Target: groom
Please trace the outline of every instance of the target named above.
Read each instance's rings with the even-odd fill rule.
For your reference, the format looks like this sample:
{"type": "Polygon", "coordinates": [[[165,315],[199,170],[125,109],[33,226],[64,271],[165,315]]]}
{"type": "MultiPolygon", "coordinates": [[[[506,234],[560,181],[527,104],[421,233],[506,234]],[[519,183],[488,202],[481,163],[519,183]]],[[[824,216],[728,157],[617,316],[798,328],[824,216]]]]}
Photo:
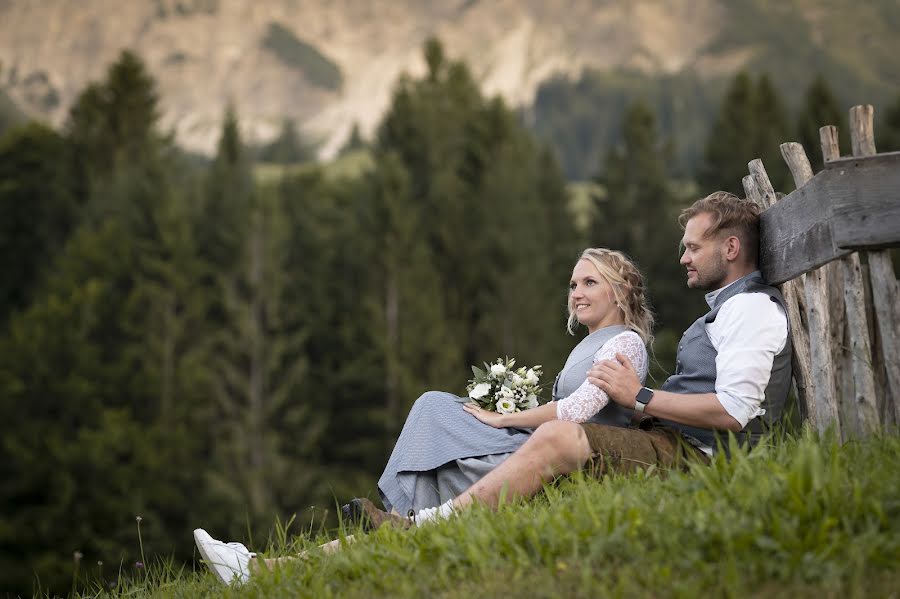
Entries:
{"type": "MultiPolygon", "coordinates": [[[[690,326],[679,343],[675,371],[658,390],[642,387],[635,369],[625,356],[593,365],[587,378],[607,393],[612,401],[635,412],[635,421],[643,419],[638,429],[556,420],[541,424],[519,450],[459,496],[439,506],[418,511],[411,519],[379,510],[367,499],[354,499],[347,507],[352,516],[363,518],[372,528],[387,524],[407,527],[450,516],[477,501],[496,508],[503,496],[533,496],[551,479],[589,466],[597,474],[649,466],[679,467],[690,461],[704,462],[717,451],[728,451],[727,436],[733,433],[740,442],[753,444],[781,415],[791,381],[791,349],[784,301],[778,290],[764,283],[758,270],[759,212],[756,206],[723,191],[699,200],[681,214],[684,251],[679,262],[686,268],[688,287],[705,290],[710,310],[690,326]]],[[[199,528],[193,533],[203,558],[225,582],[249,577],[252,556],[243,545],[221,543],[199,528]]]]}
{"type": "MultiPolygon", "coordinates": [[[[687,329],[678,346],[675,371],[658,390],[642,387],[631,363],[624,357],[595,364],[589,371],[589,381],[607,392],[612,401],[634,411],[641,428],[619,428],[598,424],[554,420],[541,425],[517,452],[459,496],[437,507],[422,510],[412,518],[418,524],[451,515],[477,501],[496,507],[504,496],[534,496],[552,478],[591,466],[594,473],[628,470],[655,464],[664,467],[679,467],[690,461],[705,461],[717,451],[728,451],[727,438],[731,432],[739,442],[753,444],[781,415],[791,382],[791,349],[784,301],[779,291],[763,281],[758,270],[759,208],[726,192],[716,192],[698,201],[683,212],[679,220],[684,230],[681,263],[687,270],[687,287],[705,290],[710,310],[687,329]]],[[[354,512],[367,518],[374,527],[387,523],[409,525],[407,519],[383,512],[365,499],[351,503],[354,512]]]]}

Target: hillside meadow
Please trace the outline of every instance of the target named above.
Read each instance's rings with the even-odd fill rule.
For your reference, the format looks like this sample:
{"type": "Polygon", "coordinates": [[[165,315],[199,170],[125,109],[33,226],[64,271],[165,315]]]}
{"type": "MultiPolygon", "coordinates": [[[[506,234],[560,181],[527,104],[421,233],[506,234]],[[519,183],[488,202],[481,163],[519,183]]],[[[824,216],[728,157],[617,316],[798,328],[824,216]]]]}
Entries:
{"type": "MultiPolygon", "coordinates": [[[[193,569],[177,569],[164,561],[149,565],[112,589],[93,588],[79,597],[418,597],[561,596],[610,597],[637,596],[668,597],[892,597],[900,586],[900,440],[894,435],[841,445],[804,434],[774,443],[682,473],[646,472],[597,480],[577,476],[558,481],[533,501],[508,504],[497,513],[477,508],[447,521],[411,531],[382,529],[344,547],[340,553],[328,554],[314,548],[329,535],[287,530],[280,524],[264,555],[271,557],[308,552],[306,558],[252,578],[248,584],[226,588],[198,562],[193,569]]],[[[184,543],[191,543],[191,530],[184,530],[184,543]]]]}

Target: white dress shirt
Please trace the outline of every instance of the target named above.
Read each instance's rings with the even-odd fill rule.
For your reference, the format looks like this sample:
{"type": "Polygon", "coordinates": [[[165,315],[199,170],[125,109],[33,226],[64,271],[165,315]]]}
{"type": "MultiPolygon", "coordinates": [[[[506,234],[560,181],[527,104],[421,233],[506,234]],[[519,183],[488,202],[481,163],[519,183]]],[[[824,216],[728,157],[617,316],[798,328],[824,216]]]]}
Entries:
{"type": "MultiPolygon", "coordinates": [[[[765,389],[770,377],[775,356],[784,349],[787,339],[787,318],[781,306],[764,293],[754,292],[738,294],[726,300],[720,308],[715,321],[706,325],[706,331],[713,346],[717,350],[715,391],[718,399],[727,413],[744,427],[755,417],[766,413],[760,406],[765,396],[765,389]]],[[[706,294],[706,300],[712,309],[717,295],[729,286],[706,294]]]]}

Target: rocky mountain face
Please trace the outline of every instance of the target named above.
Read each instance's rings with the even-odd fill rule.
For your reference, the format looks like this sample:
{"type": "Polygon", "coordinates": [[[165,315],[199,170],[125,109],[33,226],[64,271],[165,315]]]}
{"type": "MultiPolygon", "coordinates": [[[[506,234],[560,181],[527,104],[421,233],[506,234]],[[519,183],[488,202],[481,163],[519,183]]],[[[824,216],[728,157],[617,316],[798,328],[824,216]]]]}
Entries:
{"type": "MultiPolygon", "coordinates": [[[[754,44],[724,45],[717,42],[736,0],[449,0],[252,0],[0,0],[0,88],[31,115],[61,125],[73,100],[89,81],[99,79],[123,47],[137,50],[159,83],[164,121],[186,148],[206,153],[214,150],[226,104],[235,105],[248,139],[261,142],[275,137],[285,117],[294,119],[327,157],[334,154],[357,122],[365,135],[371,133],[389,102],[392,88],[401,73],[422,73],[421,44],[430,36],[439,36],[450,56],[466,59],[486,92],[503,96],[514,105],[529,105],[540,83],[553,76],[576,77],[586,66],[601,69],[627,68],[648,73],[674,73],[690,67],[704,76],[727,74],[751,60],[756,50],[754,44]]],[[[814,29],[823,9],[808,10],[808,25],[814,29]]]]}

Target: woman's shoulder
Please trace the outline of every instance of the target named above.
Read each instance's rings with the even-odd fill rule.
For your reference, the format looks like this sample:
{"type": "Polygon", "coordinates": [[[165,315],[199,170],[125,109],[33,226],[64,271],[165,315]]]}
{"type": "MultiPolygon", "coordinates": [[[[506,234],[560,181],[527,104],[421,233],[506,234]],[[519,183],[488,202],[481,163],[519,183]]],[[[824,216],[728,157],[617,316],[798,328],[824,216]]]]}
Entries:
{"type": "Polygon", "coordinates": [[[641,337],[635,332],[631,330],[626,330],[616,335],[603,344],[599,351],[604,351],[615,349],[615,351],[621,351],[625,349],[630,349],[637,352],[646,354],[647,350],[646,345],[641,337]]]}

